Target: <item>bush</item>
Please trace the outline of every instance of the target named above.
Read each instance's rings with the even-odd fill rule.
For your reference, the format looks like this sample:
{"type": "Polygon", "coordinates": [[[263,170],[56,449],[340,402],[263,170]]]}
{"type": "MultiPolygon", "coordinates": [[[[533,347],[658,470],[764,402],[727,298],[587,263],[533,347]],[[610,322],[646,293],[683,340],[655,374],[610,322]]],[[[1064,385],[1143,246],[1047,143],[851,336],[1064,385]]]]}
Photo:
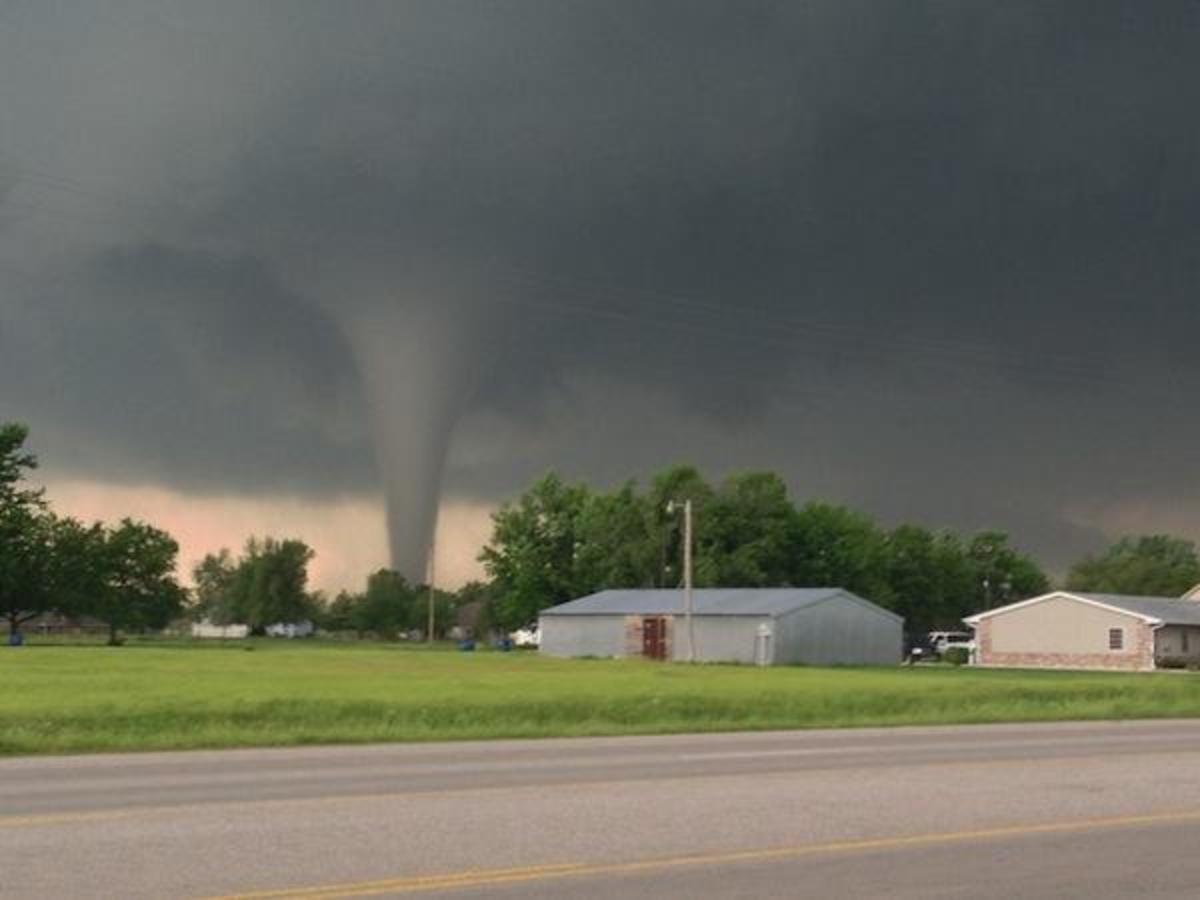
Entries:
{"type": "Polygon", "coordinates": [[[955,666],[960,666],[966,664],[969,660],[969,653],[967,649],[963,647],[950,647],[945,650],[941,657],[943,661],[955,666]]]}

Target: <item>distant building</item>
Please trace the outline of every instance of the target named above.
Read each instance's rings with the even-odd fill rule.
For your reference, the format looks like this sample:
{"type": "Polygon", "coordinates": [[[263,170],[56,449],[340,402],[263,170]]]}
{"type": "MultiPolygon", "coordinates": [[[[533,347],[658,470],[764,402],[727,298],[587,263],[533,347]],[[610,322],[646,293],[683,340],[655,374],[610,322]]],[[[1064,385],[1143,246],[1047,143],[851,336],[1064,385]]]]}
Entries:
{"type": "Polygon", "coordinates": [[[314,623],[308,620],[303,620],[298,622],[282,623],[275,623],[265,627],[265,634],[269,637],[299,638],[312,636],[316,631],[314,623]]]}
{"type": "Polygon", "coordinates": [[[216,639],[244,639],[249,637],[249,625],[241,624],[217,625],[208,620],[202,620],[191,624],[191,636],[195,638],[216,639]]]}
{"type": "MultiPolygon", "coordinates": [[[[695,660],[705,662],[737,662],[764,665],[791,664],[833,665],[891,665],[901,662],[903,618],[840,588],[784,588],[780,589],[698,589],[694,591],[695,660]]],[[[553,656],[640,657],[670,660],[687,660],[688,644],[682,590],[607,590],[542,611],[540,618],[540,652],[553,656]]]]}
{"type": "MultiPolygon", "coordinates": [[[[218,625],[206,620],[191,624],[191,637],[218,639],[244,639],[250,636],[250,626],[243,624],[218,625]]],[[[312,636],[315,632],[315,625],[310,621],[304,620],[299,622],[285,623],[276,623],[266,626],[264,630],[265,635],[269,637],[296,638],[312,636]]]]}
{"type": "Polygon", "coordinates": [[[1139,670],[1200,665],[1200,597],[1194,590],[1180,598],[1136,596],[1056,591],[968,617],[963,621],[975,629],[975,661],[981,666],[1139,670]]]}

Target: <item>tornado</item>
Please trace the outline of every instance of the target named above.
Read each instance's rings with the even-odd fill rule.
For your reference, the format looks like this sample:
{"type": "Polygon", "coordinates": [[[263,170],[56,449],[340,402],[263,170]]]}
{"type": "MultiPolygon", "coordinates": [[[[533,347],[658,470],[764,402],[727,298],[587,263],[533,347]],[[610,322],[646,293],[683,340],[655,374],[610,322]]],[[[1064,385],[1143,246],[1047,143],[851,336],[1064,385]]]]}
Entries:
{"type": "Polygon", "coordinates": [[[425,581],[435,531],[446,459],[456,424],[471,393],[479,365],[479,316],[468,313],[459,299],[424,299],[352,304],[340,311],[341,326],[358,365],[368,408],[379,474],[385,496],[391,566],[415,584],[425,581]]]}

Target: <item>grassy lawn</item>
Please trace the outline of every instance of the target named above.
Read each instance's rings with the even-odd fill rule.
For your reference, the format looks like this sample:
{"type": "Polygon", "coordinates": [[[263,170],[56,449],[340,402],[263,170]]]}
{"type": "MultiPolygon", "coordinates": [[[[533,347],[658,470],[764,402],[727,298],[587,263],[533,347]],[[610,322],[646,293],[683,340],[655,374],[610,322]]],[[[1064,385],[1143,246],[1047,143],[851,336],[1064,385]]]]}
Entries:
{"type": "Polygon", "coordinates": [[[1146,675],[978,670],[938,668],[830,669],[663,665],[636,660],[552,660],[529,653],[463,653],[390,645],[263,641],[247,653],[242,645],[31,646],[0,650],[0,753],[13,754],[385,741],[617,734],[687,731],[1110,718],[1200,716],[1200,676],[1171,673],[1146,675]]]}

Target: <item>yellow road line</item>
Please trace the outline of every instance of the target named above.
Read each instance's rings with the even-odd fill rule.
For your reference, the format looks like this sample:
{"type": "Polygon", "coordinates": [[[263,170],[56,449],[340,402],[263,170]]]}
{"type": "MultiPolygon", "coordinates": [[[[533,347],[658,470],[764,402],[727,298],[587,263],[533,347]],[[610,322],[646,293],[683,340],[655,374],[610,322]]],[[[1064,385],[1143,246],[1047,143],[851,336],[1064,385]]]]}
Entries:
{"type": "Polygon", "coordinates": [[[84,811],[70,811],[54,813],[0,816],[0,828],[14,828],[47,826],[104,821],[132,817],[140,810],[135,809],[84,811]]]}
{"type": "Polygon", "coordinates": [[[489,870],[469,870],[461,872],[312,887],[261,891],[215,898],[209,900],[273,900],[285,898],[312,900],[426,892],[456,888],[493,886],[558,878],[598,875],[620,875],[677,868],[779,860],[814,855],[887,850],[1058,833],[1074,833],[1186,822],[1200,822],[1200,810],[1012,826],[987,829],[829,842],[759,850],[720,852],[653,859],[624,863],[567,863],[489,870]]]}

